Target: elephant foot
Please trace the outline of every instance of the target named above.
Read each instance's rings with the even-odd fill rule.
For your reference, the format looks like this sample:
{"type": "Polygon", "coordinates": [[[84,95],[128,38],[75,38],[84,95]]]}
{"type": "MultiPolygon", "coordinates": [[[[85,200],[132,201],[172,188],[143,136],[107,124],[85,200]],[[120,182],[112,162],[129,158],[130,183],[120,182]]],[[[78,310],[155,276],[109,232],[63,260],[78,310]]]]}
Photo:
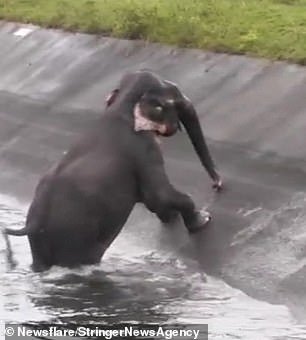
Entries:
{"type": "Polygon", "coordinates": [[[210,213],[206,211],[198,211],[192,220],[187,222],[186,225],[187,228],[190,234],[196,233],[205,227],[212,219],[212,217],[210,213]]]}
{"type": "Polygon", "coordinates": [[[164,213],[160,214],[158,214],[158,217],[163,224],[169,224],[173,223],[177,220],[179,216],[179,212],[174,210],[164,213]]]}

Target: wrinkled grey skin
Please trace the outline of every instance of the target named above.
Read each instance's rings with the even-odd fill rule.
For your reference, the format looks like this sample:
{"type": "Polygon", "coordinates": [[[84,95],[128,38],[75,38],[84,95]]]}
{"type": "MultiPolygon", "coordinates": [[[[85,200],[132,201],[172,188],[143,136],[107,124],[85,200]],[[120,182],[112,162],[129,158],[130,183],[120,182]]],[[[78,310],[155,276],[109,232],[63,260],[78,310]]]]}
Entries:
{"type": "Polygon", "coordinates": [[[199,212],[191,198],[185,194],[178,191],[172,186],[165,172],[162,154],[156,140],[156,135],[171,136],[180,128],[180,121],[184,126],[202,163],[212,179],[216,189],[220,189],[222,185],[206,145],[195,110],[190,102],[175,85],[148,71],[141,71],[125,74],[118,87],[108,98],[107,107],[99,122],[91,131],[86,133],[39,182],[27,215],[25,228],[19,230],[5,229],[6,234],[19,236],[27,235],[30,244],[33,261],[32,268],[35,272],[48,269],[54,265],[69,267],[98,263],[106,250],[118,235],[128,218],[135,204],[141,202],[164,222],[168,222],[174,214],[180,214],[187,229],[192,233],[200,229],[211,219],[208,213],[199,212]],[[155,131],[135,131],[136,122],[135,117],[136,107],[141,117],[154,122],[155,131]]]}

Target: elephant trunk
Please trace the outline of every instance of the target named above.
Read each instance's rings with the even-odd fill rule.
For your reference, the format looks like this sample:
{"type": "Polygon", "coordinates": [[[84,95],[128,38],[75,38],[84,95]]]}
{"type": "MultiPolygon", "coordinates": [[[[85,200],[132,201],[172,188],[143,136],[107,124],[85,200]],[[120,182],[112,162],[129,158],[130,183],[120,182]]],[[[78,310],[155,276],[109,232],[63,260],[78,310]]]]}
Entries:
{"type": "Polygon", "coordinates": [[[199,158],[202,164],[205,168],[213,181],[218,181],[219,177],[214,163],[209,151],[205,138],[202,131],[198,116],[194,107],[190,100],[184,96],[184,100],[180,105],[179,114],[179,118],[185,128],[186,131],[199,158]]]}

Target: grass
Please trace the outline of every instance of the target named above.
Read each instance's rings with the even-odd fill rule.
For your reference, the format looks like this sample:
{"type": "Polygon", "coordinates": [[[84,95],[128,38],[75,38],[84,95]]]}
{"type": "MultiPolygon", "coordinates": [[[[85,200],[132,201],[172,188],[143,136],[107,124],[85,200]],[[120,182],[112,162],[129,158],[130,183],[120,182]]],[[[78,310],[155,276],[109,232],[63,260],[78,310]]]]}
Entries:
{"type": "Polygon", "coordinates": [[[6,20],[29,22],[48,27],[58,27],[68,30],[103,34],[115,37],[134,39],[140,39],[185,47],[199,48],[213,51],[233,53],[286,60],[306,65],[306,0],[159,0],[0,0],[0,18],[6,20]]]}

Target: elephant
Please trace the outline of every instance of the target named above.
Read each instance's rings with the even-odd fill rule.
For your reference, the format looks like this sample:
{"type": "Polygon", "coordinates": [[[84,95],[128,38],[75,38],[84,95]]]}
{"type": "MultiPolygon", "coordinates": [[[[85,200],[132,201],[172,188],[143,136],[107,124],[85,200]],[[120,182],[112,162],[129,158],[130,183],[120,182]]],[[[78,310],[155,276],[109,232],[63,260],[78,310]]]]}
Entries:
{"type": "Polygon", "coordinates": [[[164,223],[170,222],[173,217],[180,216],[190,234],[201,230],[211,219],[210,213],[196,208],[195,204],[190,196],[177,190],[170,182],[165,170],[163,156],[157,138],[173,136],[183,125],[187,132],[202,164],[213,181],[213,187],[217,190],[222,189],[222,182],[209,151],[194,107],[191,102],[179,89],[175,84],[148,70],[140,70],[125,73],[120,80],[119,85],[110,95],[106,101],[106,106],[97,123],[90,131],[86,131],[66,153],[39,181],[27,214],[24,228],[18,230],[6,228],[5,234],[28,237],[32,258],[31,268],[35,272],[45,271],[53,266],[72,267],[99,263],[107,249],[121,231],[135,205],[141,203],[164,223]]]}

